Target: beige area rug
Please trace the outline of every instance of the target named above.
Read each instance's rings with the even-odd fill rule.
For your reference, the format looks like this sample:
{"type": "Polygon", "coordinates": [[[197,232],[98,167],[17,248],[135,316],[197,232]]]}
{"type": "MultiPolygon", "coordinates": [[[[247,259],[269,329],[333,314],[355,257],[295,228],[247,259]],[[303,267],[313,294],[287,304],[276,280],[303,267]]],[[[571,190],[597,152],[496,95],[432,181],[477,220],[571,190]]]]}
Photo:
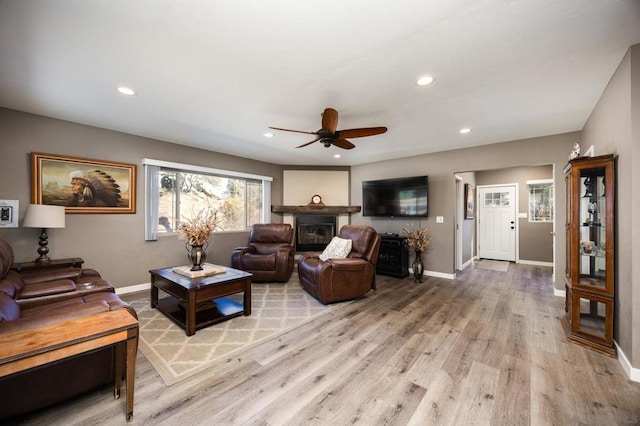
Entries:
{"type": "Polygon", "coordinates": [[[489,270],[495,271],[506,272],[508,269],[510,262],[504,261],[499,261],[486,259],[482,259],[476,264],[476,268],[484,269],[489,270]]]}
{"type": "MultiPolygon", "coordinates": [[[[293,275],[288,283],[252,283],[252,312],[250,316],[241,316],[198,330],[195,335],[187,337],[184,330],[176,325],[159,311],[150,307],[149,296],[130,302],[139,314],[140,332],[139,347],[142,353],[151,363],[168,386],[185,379],[237,353],[279,336],[316,318],[332,311],[336,305],[323,305],[303,290],[300,285],[297,276],[293,275]]],[[[241,302],[241,293],[231,298],[241,302]]]]}

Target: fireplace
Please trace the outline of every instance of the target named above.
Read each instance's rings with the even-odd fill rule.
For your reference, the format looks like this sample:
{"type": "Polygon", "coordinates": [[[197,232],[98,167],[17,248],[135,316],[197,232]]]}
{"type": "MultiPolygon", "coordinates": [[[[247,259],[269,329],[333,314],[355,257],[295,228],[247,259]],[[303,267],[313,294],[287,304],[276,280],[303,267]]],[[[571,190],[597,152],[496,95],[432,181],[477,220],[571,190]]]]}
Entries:
{"type": "Polygon", "coordinates": [[[295,221],[296,237],[295,248],[297,252],[316,251],[322,251],[336,234],[336,216],[322,215],[295,215],[295,221]]]}

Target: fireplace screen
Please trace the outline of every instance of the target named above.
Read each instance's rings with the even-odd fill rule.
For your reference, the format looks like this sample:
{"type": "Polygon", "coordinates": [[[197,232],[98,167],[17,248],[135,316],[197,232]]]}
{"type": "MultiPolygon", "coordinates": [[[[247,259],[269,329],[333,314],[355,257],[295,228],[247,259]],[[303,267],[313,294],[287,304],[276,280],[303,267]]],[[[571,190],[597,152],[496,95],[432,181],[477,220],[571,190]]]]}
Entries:
{"type": "Polygon", "coordinates": [[[335,216],[319,216],[315,215],[303,216],[296,216],[296,251],[320,251],[324,249],[335,235],[336,221],[335,216]]]}

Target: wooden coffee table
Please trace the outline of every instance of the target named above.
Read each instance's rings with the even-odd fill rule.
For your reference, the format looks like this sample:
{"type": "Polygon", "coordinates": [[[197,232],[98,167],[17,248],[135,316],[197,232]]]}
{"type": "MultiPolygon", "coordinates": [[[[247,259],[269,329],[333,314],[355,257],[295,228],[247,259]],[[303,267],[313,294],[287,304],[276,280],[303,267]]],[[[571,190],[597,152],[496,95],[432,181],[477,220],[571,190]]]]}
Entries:
{"type": "Polygon", "coordinates": [[[173,272],[174,267],[169,267],[151,270],[151,306],[161,311],[178,325],[184,328],[187,336],[195,334],[196,330],[241,315],[249,316],[251,312],[251,280],[252,274],[228,267],[224,267],[226,272],[209,276],[192,278],[173,272]],[[243,292],[243,305],[236,304],[223,297],[243,292]],[[158,298],[159,290],[167,293],[170,297],[158,298]],[[234,304],[237,308],[233,309],[234,304]]]}

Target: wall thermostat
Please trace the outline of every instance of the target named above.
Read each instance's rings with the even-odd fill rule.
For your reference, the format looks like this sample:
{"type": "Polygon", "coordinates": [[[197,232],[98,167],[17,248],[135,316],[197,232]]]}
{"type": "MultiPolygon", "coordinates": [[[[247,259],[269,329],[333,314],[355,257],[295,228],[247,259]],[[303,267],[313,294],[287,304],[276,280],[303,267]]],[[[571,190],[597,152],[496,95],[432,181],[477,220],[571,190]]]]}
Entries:
{"type": "Polygon", "coordinates": [[[0,200],[0,227],[17,227],[19,214],[18,210],[19,202],[18,200],[0,200]]]}

